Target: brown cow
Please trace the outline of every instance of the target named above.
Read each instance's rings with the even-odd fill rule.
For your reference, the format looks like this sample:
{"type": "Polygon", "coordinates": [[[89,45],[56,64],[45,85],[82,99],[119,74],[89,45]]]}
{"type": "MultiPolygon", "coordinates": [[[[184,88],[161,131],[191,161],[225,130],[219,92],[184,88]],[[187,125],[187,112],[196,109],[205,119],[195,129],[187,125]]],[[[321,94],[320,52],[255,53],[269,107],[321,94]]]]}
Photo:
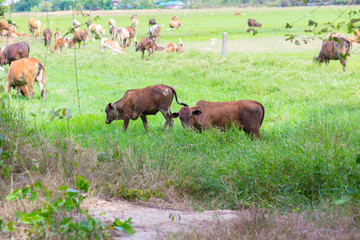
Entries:
{"type": "Polygon", "coordinates": [[[56,40],[61,38],[61,33],[58,31],[57,30],[54,34],[54,39],[56,40]]]}
{"type": "Polygon", "coordinates": [[[3,65],[9,64],[14,61],[23,58],[27,58],[29,57],[30,49],[29,45],[25,42],[22,42],[18,43],[12,44],[6,47],[2,47],[1,49],[0,56],[0,64],[1,68],[0,69],[3,70],[3,65]]]}
{"type": "Polygon", "coordinates": [[[113,41],[114,40],[116,39],[117,31],[118,29],[116,25],[110,25],[109,30],[110,33],[113,41]]]}
{"type": "Polygon", "coordinates": [[[40,36],[42,25],[40,20],[34,18],[30,18],[28,21],[29,27],[29,31],[32,33],[34,33],[35,30],[36,37],[39,38],[40,36]]]}
{"type": "Polygon", "coordinates": [[[343,71],[346,72],[346,64],[350,51],[351,51],[352,45],[351,41],[344,38],[338,38],[331,40],[332,41],[326,40],[323,44],[320,53],[318,57],[314,58],[314,60],[321,64],[321,63],[325,63],[325,64],[329,63],[330,60],[340,60],[341,63],[343,67],[343,71]]]}
{"type": "Polygon", "coordinates": [[[168,43],[167,47],[165,51],[168,52],[176,52],[183,53],[184,49],[183,51],[183,44],[180,38],[180,44],[176,45],[175,46],[172,42],[168,43]]]}
{"type": "Polygon", "coordinates": [[[153,38],[156,39],[157,37],[157,44],[159,44],[160,35],[161,33],[161,29],[159,25],[158,24],[154,24],[156,25],[151,26],[148,32],[148,36],[149,38],[153,38]]]}
{"type": "Polygon", "coordinates": [[[68,52],[69,40],[66,38],[59,38],[58,40],[57,38],[55,45],[52,47],[51,52],[52,53],[58,49],[59,53],[61,52],[62,54],[62,48],[65,48],[67,54],[68,52]]]}
{"type": "Polygon", "coordinates": [[[10,99],[12,99],[11,94],[11,88],[17,88],[17,100],[19,97],[20,88],[29,98],[30,101],[35,93],[33,86],[34,81],[38,82],[41,92],[41,98],[46,99],[45,80],[46,82],[45,75],[45,70],[43,64],[39,60],[32,58],[24,58],[13,62],[12,63],[9,68],[7,76],[8,86],[8,95],[10,99]]]}
{"type": "Polygon", "coordinates": [[[200,131],[208,129],[211,127],[216,127],[224,130],[232,125],[238,127],[251,136],[255,135],[256,137],[260,139],[260,130],[264,117],[265,111],[263,105],[257,101],[245,100],[222,102],[209,102],[201,100],[193,107],[182,107],[178,113],[173,113],[170,117],[175,118],[180,117],[181,123],[185,130],[192,127],[200,131]]]}
{"type": "Polygon", "coordinates": [[[80,47],[81,40],[82,42],[83,40],[83,46],[85,46],[88,41],[88,33],[87,31],[83,29],[84,30],[79,30],[75,32],[73,39],[71,40],[69,44],[69,48],[70,48],[76,43],[78,43],[79,45],[79,49],[80,47]]]}
{"type": "Polygon", "coordinates": [[[134,51],[142,51],[142,58],[144,61],[144,54],[145,50],[149,52],[147,59],[147,61],[151,53],[153,54],[153,61],[154,59],[154,53],[155,43],[153,39],[151,38],[143,38],[139,43],[135,43],[136,45],[136,50],[134,51]]]}
{"type": "Polygon", "coordinates": [[[240,14],[239,10],[238,12],[235,12],[234,16],[236,16],[240,15],[240,14]]]}
{"type": "Polygon", "coordinates": [[[179,27],[183,27],[182,22],[172,20],[171,22],[170,20],[169,27],[170,25],[170,30],[174,29],[178,29],[179,27]]]}
{"type": "Polygon", "coordinates": [[[45,29],[43,32],[44,41],[44,45],[46,46],[50,45],[52,36],[52,32],[51,29],[45,29]]]}
{"type": "Polygon", "coordinates": [[[108,124],[115,120],[124,120],[123,130],[126,131],[129,123],[130,119],[135,120],[140,117],[142,120],[144,128],[148,131],[149,129],[146,116],[149,115],[154,115],[160,111],[166,120],[166,122],[162,129],[164,131],[168,125],[171,130],[173,123],[171,116],[171,105],[174,95],[177,103],[184,106],[188,106],[183,103],[179,103],[175,89],[169,86],[160,84],[161,85],[153,85],[145,88],[139,89],[130,90],[126,91],[122,99],[114,103],[109,103],[105,109],[107,116],[105,123],[108,124]]]}
{"type": "Polygon", "coordinates": [[[155,19],[154,18],[150,18],[152,19],[149,19],[149,26],[156,25],[157,24],[155,19]]]}
{"type": "Polygon", "coordinates": [[[249,20],[248,18],[248,26],[251,27],[260,27],[261,29],[262,26],[263,25],[257,22],[256,21],[256,20],[250,18],[249,20]]]}

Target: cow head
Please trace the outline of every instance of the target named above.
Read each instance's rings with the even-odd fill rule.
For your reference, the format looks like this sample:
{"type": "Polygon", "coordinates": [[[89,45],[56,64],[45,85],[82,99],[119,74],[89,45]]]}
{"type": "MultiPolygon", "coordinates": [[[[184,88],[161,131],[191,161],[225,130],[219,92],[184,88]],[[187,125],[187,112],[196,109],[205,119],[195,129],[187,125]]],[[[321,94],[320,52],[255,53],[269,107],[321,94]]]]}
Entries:
{"type": "Polygon", "coordinates": [[[141,49],[140,44],[141,46],[141,42],[137,43],[139,42],[135,42],[136,49],[134,50],[136,51],[140,51],[141,49]]]}
{"type": "Polygon", "coordinates": [[[112,103],[109,103],[106,108],[105,111],[107,115],[105,123],[108,124],[110,124],[112,121],[117,120],[123,119],[122,114],[116,109],[112,103]]]}
{"type": "Polygon", "coordinates": [[[189,129],[193,123],[193,116],[197,116],[201,114],[202,113],[200,110],[196,110],[186,106],[187,107],[182,107],[178,113],[173,113],[171,114],[171,118],[175,118],[179,117],[182,125],[184,129],[189,129]]]}

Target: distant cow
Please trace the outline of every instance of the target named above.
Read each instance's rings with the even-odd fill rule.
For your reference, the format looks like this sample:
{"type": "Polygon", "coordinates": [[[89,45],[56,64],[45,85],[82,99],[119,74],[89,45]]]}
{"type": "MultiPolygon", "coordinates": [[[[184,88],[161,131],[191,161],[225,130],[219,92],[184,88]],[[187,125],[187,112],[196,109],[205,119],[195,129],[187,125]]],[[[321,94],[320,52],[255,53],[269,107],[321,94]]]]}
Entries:
{"type": "Polygon", "coordinates": [[[132,26],[135,28],[137,28],[139,23],[138,17],[135,13],[134,16],[133,14],[131,18],[132,22],[132,26]]]}
{"type": "Polygon", "coordinates": [[[250,18],[249,20],[248,18],[248,26],[251,27],[260,27],[261,29],[262,26],[263,25],[257,22],[256,21],[256,20],[250,18]]]}
{"type": "Polygon", "coordinates": [[[168,52],[176,52],[183,53],[184,49],[183,51],[183,44],[180,38],[180,43],[177,45],[173,44],[172,42],[168,43],[167,47],[165,51],[168,52]]]}
{"type": "Polygon", "coordinates": [[[73,38],[69,44],[69,48],[70,48],[76,43],[80,44],[79,45],[79,49],[80,47],[81,40],[83,42],[83,46],[85,46],[87,44],[88,40],[88,32],[86,30],[82,29],[83,30],[80,30],[76,32],[75,33],[73,38]]]}
{"type": "Polygon", "coordinates": [[[3,47],[1,48],[0,57],[0,62],[1,70],[3,70],[3,65],[9,64],[14,61],[23,58],[29,58],[30,48],[28,44],[24,42],[19,42],[21,43],[17,43],[7,46],[8,47],[3,47]]]}
{"type": "Polygon", "coordinates": [[[116,23],[114,19],[109,19],[108,24],[109,22],[109,26],[114,25],[116,25],[116,23]]]}
{"type": "Polygon", "coordinates": [[[156,25],[151,26],[148,32],[148,37],[151,38],[157,39],[157,44],[159,44],[160,35],[161,33],[161,29],[159,25],[158,24],[154,24],[156,25]]]}
{"type": "Polygon", "coordinates": [[[61,38],[61,33],[58,31],[57,30],[54,34],[54,39],[56,40],[60,38],[61,38]]]}
{"type": "Polygon", "coordinates": [[[44,41],[44,45],[46,46],[50,45],[52,36],[52,32],[51,29],[45,29],[43,32],[44,41]]]}
{"type": "Polygon", "coordinates": [[[35,35],[38,39],[40,37],[41,29],[42,29],[42,25],[40,20],[34,18],[30,18],[28,21],[29,27],[29,31],[32,33],[34,33],[35,30],[35,35]]]}
{"type": "Polygon", "coordinates": [[[144,61],[144,54],[145,50],[148,51],[149,55],[148,53],[147,60],[152,52],[153,56],[153,61],[154,59],[155,43],[153,39],[151,38],[144,38],[138,43],[136,43],[136,50],[134,51],[141,51],[142,53],[142,58],[144,61]]]}
{"type": "Polygon", "coordinates": [[[80,22],[75,19],[74,18],[72,22],[74,30],[77,31],[79,30],[81,25],[80,22]]]}
{"type": "Polygon", "coordinates": [[[156,25],[157,24],[155,19],[154,18],[150,18],[152,19],[149,19],[149,26],[156,25]]]}
{"type": "Polygon", "coordinates": [[[14,25],[9,25],[6,20],[1,20],[0,23],[0,32],[4,30],[6,30],[6,35],[9,35],[10,37],[11,33],[15,33],[16,29],[16,24],[14,25]]]}
{"type": "MultiPolygon", "coordinates": [[[[100,24],[91,24],[91,21],[88,21],[87,24],[89,33],[90,35],[90,33],[94,35],[99,34],[105,34],[105,32],[100,24]]],[[[94,36],[93,41],[95,41],[95,37],[94,36]]]]}
{"type": "Polygon", "coordinates": [[[172,129],[173,121],[171,117],[171,104],[174,96],[178,104],[185,106],[188,106],[183,103],[179,103],[175,89],[169,86],[163,85],[155,85],[140,89],[129,90],[125,92],[123,98],[118,101],[114,103],[109,103],[105,109],[107,116],[105,123],[108,124],[115,120],[124,120],[123,128],[126,132],[130,119],[135,120],[140,117],[142,119],[143,125],[146,130],[149,130],[146,115],[154,115],[160,111],[166,120],[166,122],[162,129],[164,131],[168,125],[172,129]]]}
{"type": "Polygon", "coordinates": [[[346,69],[346,63],[350,52],[352,47],[352,43],[348,40],[343,38],[339,38],[335,39],[331,40],[332,41],[326,40],[323,44],[320,53],[318,57],[314,58],[314,60],[321,64],[321,63],[325,63],[325,64],[329,63],[330,60],[340,60],[341,63],[343,67],[343,70],[345,73],[346,69]]]}
{"type": "Polygon", "coordinates": [[[34,82],[37,82],[40,88],[41,92],[41,97],[46,101],[45,78],[45,70],[43,64],[39,60],[32,58],[25,58],[14,61],[10,66],[7,75],[8,87],[8,95],[11,100],[11,88],[17,88],[17,98],[19,98],[19,94],[20,90],[31,100],[35,92],[33,86],[34,82]]]}
{"type": "Polygon", "coordinates": [[[178,29],[179,27],[183,27],[182,22],[172,20],[171,22],[170,20],[169,27],[170,25],[170,30],[174,29],[178,29]]]}
{"type": "Polygon", "coordinates": [[[120,46],[125,48],[129,46],[131,42],[130,34],[128,30],[126,28],[120,27],[117,30],[117,38],[120,44],[120,46]]]}
{"type": "Polygon", "coordinates": [[[260,139],[260,130],[264,117],[265,111],[263,105],[257,101],[245,100],[222,102],[210,102],[201,100],[193,107],[187,107],[189,106],[182,107],[178,113],[173,113],[170,117],[175,118],[179,117],[182,125],[186,129],[192,127],[200,131],[208,129],[211,127],[217,127],[215,128],[225,129],[234,125],[242,130],[246,133],[252,136],[254,135],[260,139]]]}
{"type": "Polygon", "coordinates": [[[112,40],[115,40],[116,39],[117,31],[118,29],[116,25],[110,25],[109,30],[110,35],[111,33],[112,40]]]}
{"type": "Polygon", "coordinates": [[[58,49],[60,54],[61,51],[62,53],[62,48],[65,48],[67,54],[68,52],[69,42],[68,38],[58,38],[60,39],[56,39],[55,45],[52,47],[51,52],[52,53],[58,49]]]}
{"type": "Polygon", "coordinates": [[[236,16],[240,15],[240,14],[239,10],[238,12],[235,12],[234,16],[236,16]]]}
{"type": "Polygon", "coordinates": [[[103,52],[105,48],[106,47],[112,50],[112,54],[116,54],[118,51],[118,53],[122,53],[126,54],[126,50],[120,46],[118,42],[111,40],[110,40],[106,38],[101,38],[100,43],[100,51],[102,51],[103,52]]]}

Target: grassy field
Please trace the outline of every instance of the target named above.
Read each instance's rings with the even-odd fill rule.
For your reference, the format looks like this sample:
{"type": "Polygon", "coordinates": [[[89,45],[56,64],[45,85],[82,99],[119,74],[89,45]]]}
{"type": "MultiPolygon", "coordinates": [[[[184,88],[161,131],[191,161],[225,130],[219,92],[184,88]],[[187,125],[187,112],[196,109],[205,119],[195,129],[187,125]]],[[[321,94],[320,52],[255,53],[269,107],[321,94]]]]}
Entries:
{"type": "MultiPolygon", "coordinates": [[[[324,7],[296,23],[293,29],[285,29],[285,24],[293,22],[310,12],[314,8],[252,8],[241,10],[242,16],[233,16],[233,9],[162,11],[142,11],[139,15],[138,40],[147,36],[148,18],[153,17],[162,25],[161,46],[171,41],[176,42],[181,37],[186,51],[182,54],[157,53],[154,61],[142,61],[140,53],[134,51],[133,44],[127,51],[128,55],[112,55],[110,51],[99,52],[99,42],[89,41],[88,47],[76,49],[77,67],[81,114],[79,114],[74,67],[74,48],[68,54],[48,53],[40,40],[31,39],[31,57],[37,58],[45,64],[47,79],[47,102],[41,101],[39,88],[35,86],[35,98],[30,102],[23,96],[16,102],[16,91],[12,90],[13,101],[9,101],[5,93],[2,101],[16,112],[24,111],[29,134],[34,134],[47,142],[58,144],[63,139],[70,139],[101,159],[92,174],[97,175],[96,181],[92,182],[94,195],[100,194],[111,197],[125,197],[119,186],[129,189],[149,189],[153,192],[165,183],[172,183],[180,196],[191,200],[194,207],[237,209],[252,203],[273,208],[287,210],[308,207],[340,196],[346,187],[358,188],[360,176],[360,170],[355,161],[359,151],[360,81],[358,75],[360,60],[356,45],[348,63],[347,72],[343,73],[340,61],[332,61],[329,65],[319,66],[311,60],[320,52],[321,40],[298,46],[285,41],[285,34],[303,33],[310,18],[322,23],[334,20],[341,9],[324,7]],[[203,133],[183,132],[180,122],[176,119],[173,131],[160,132],[165,119],[159,114],[149,118],[150,132],[145,131],[140,120],[131,121],[127,132],[122,131],[122,120],[105,125],[106,116],[104,110],[107,104],[119,100],[127,89],[134,89],[160,83],[173,86],[176,90],[180,101],[194,106],[198,100],[221,101],[249,99],[261,102],[265,108],[265,118],[261,129],[262,141],[251,141],[244,133],[234,129],[223,133],[215,129],[203,133]],[[210,38],[220,39],[223,31],[228,32],[229,44],[228,58],[224,61],[221,57],[220,41],[210,46],[210,38]],[[62,108],[69,108],[73,115],[69,123],[63,119],[50,120],[53,111],[62,108]],[[254,18],[264,26],[254,37],[246,32],[247,18],[254,18]],[[178,15],[185,26],[177,31],[166,31],[172,15],[178,15]]],[[[49,14],[49,24],[54,33],[57,28],[63,33],[71,24],[72,16],[54,16],[49,14]]],[[[112,17],[111,12],[97,21],[105,27],[108,36],[107,22],[110,17],[115,19],[118,26],[127,26],[131,25],[130,14],[124,12],[112,17]]],[[[12,18],[17,22],[20,31],[27,32],[28,17],[14,14],[12,18]]],[[[170,199],[169,192],[159,190],[165,200],[170,199]]],[[[6,73],[0,73],[2,85],[6,84],[6,73]]],[[[181,107],[173,101],[172,112],[178,111],[181,107]]],[[[79,171],[76,165],[69,164],[69,171],[79,171]]],[[[89,17],[75,16],[83,24],[89,17]]],[[[39,19],[46,25],[46,16],[42,15],[39,19]]],[[[10,42],[16,42],[24,39],[15,39],[10,42]]],[[[2,43],[7,44],[4,37],[2,43]]]]}

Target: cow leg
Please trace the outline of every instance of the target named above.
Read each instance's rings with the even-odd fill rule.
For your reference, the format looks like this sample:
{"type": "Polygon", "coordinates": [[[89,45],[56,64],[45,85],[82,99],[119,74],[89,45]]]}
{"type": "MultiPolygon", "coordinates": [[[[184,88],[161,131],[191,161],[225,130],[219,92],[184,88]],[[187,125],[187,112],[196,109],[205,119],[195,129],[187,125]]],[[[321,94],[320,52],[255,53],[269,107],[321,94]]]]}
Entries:
{"type": "Polygon", "coordinates": [[[144,61],[144,54],[145,50],[142,50],[142,58],[144,61]]]}
{"type": "Polygon", "coordinates": [[[17,100],[19,100],[19,95],[21,87],[19,85],[17,88],[17,100]]]}
{"type": "Polygon", "coordinates": [[[27,84],[28,89],[29,93],[29,100],[30,102],[33,97],[34,95],[34,91],[35,92],[32,84],[27,84]]]}
{"type": "Polygon", "coordinates": [[[340,59],[340,61],[343,67],[343,71],[346,72],[346,64],[347,58],[343,59],[340,59]]]}
{"type": "Polygon", "coordinates": [[[11,88],[10,83],[9,81],[7,87],[8,91],[8,95],[9,99],[12,99],[11,94],[11,88]]]}
{"type": "Polygon", "coordinates": [[[172,118],[171,119],[170,109],[166,110],[160,110],[160,111],[164,117],[166,121],[162,129],[162,131],[165,131],[167,126],[169,125],[169,127],[171,130],[173,126],[173,122],[174,122],[172,118]]]}
{"type": "Polygon", "coordinates": [[[125,117],[124,120],[123,130],[126,131],[127,130],[130,119],[130,117],[125,117]]]}
{"type": "Polygon", "coordinates": [[[143,125],[147,132],[148,130],[149,132],[149,127],[147,122],[147,118],[146,115],[142,115],[139,117],[141,117],[143,124],[143,125]]]}

